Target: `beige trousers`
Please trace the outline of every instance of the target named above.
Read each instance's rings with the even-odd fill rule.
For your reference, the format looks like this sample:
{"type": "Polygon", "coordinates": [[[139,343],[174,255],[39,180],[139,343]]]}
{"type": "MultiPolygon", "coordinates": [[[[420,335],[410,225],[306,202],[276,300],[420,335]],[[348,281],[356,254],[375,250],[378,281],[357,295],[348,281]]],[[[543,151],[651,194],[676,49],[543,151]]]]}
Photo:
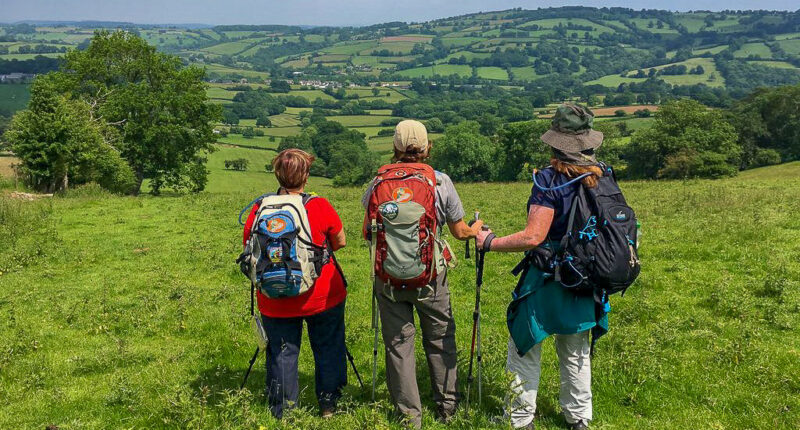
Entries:
{"type": "Polygon", "coordinates": [[[450,412],[455,410],[457,403],[457,355],[455,337],[455,323],[452,313],[450,301],[450,294],[445,273],[440,275],[429,288],[407,291],[385,288],[379,280],[374,287],[378,300],[382,333],[385,346],[386,376],[389,393],[397,410],[403,415],[418,429],[421,425],[421,413],[422,409],[417,382],[417,373],[415,357],[415,331],[414,310],[418,313],[422,335],[422,344],[426,355],[434,401],[440,409],[450,412]]]}

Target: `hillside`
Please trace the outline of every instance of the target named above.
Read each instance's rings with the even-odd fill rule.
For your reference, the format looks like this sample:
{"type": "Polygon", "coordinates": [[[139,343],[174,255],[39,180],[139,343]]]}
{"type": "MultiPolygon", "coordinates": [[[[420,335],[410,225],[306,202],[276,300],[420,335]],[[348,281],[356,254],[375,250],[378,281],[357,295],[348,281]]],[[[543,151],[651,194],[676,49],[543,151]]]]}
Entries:
{"type": "MultiPolygon", "coordinates": [[[[572,75],[585,83],[611,76],[631,75],[639,69],[660,69],[664,66],[707,59],[703,71],[688,79],[666,79],[672,84],[710,83],[712,87],[726,85],[726,73],[715,69],[714,60],[774,69],[781,73],[800,67],[800,13],[762,11],[677,13],[613,8],[564,7],[551,9],[498,11],[447,18],[421,23],[389,23],[357,28],[262,26],[223,26],[191,29],[180,27],[158,28],[125,24],[122,28],[137,32],[161,50],[178,54],[188,62],[208,65],[210,78],[220,79],[257,76],[251,70],[283,75],[297,71],[309,75],[337,77],[343,74],[351,80],[428,78],[452,76],[524,83],[555,74],[562,76],[572,75]]],[[[0,59],[30,59],[36,55],[57,56],[64,50],[81,45],[93,33],[92,22],[81,25],[6,27],[1,30],[0,59]]]]}
{"type": "MultiPolygon", "coordinates": [[[[0,234],[11,241],[0,249],[0,313],[6,316],[0,334],[0,428],[41,428],[53,424],[65,429],[146,428],[311,429],[394,428],[384,384],[379,384],[378,404],[368,404],[371,348],[367,251],[357,238],[362,213],[359,188],[337,188],[315,181],[309,188],[330,199],[343,218],[350,245],[337,254],[350,281],[347,309],[348,345],[368,386],[359,390],[352,375],[341,413],[327,422],[315,417],[313,389],[302,389],[301,408],[280,424],[263,405],[263,358],[259,361],[245,391],[237,390],[253,348],[247,315],[248,287],[233,261],[239,250],[240,230],[235,215],[256,193],[272,189],[275,180],[268,173],[220,171],[213,176],[207,194],[161,197],[113,197],[90,186],[60,197],[29,202],[12,199],[0,190],[0,234]]],[[[599,341],[593,363],[596,428],[659,428],[792,429],[800,427],[800,343],[798,224],[800,163],[747,171],[737,178],[714,181],[623,182],[623,189],[643,224],[642,275],[624,297],[612,297],[611,333],[599,341]]],[[[505,312],[515,280],[509,273],[519,255],[488,254],[483,298],[484,402],[472,415],[462,410],[450,428],[504,428],[488,421],[499,413],[505,392],[504,369],[507,336],[505,312]]],[[[479,208],[494,230],[506,234],[520,228],[530,184],[456,184],[467,208],[479,208]]],[[[461,377],[465,379],[474,284],[472,261],[464,261],[451,275],[461,377]]],[[[557,366],[551,340],[545,342],[537,428],[564,428],[558,409],[557,366]]],[[[311,384],[314,369],[306,341],[300,358],[302,387],[311,384]]],[[[425,428],[445,429],[432,419],[431,403],[426,403],[425,428]]],[[[416,349],[421,382],[427,375],[421,348],[416,349]]],[[[424,398],[430,399],[429,385],[420,383],[424,398]]],[[[379,381],[385,381],[381,359],[379,381]]]]}

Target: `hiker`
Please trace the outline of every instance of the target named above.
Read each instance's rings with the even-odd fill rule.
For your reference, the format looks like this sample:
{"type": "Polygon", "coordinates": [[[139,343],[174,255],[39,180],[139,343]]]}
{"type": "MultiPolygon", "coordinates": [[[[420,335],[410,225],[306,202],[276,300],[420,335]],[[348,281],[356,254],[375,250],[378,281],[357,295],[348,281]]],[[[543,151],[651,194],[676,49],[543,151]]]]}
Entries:
{"type": "MultiPolygon", "coordinates": [[[[457,240],[473,239],[483,224],[479,222],[470,227],[463,220],[465,213],[451,178],[423,163],[430,155],[431,146],[425,126],[418,121],[404,120],[397,124],[395,131],[393,163],[382,167],[364,195],[362,203],[367,210],[363,235],[371,243],[374,262],[373,307],[376,302],[385,349],[386,377],[390,397],[396,409],[412,427],[420,428],[422,408],[417,384],[414,348],[415,336],[414,309],[419,316],[422,333],[422,344],[426,354],[438,421],[447,422],[453,416],[459,400],[457,390],[457,356],[455,336],[455,322],[452,314],[447,276],[448,265],[453,263],[449,246],[440,236],[444,224],[457,240]]],[[[377,318],[373,309],[373,323],[377,331],[377,318]]]]}
{"type": "MultiPolygon", "coordinates": [[[[296,405],[299,396],[298,361],[304,320],[307,325],[310,344],[315,363],[315,389],[321,416],[327,418],[334,414],[342,388],[347,382],[344,311],[346,294],[346,282],[332,254],[346,245],[345,233],[339,215],[326,199],[306,194],[305,189],[314,156],[298,149],[288,149],[279,153],[271,162],[280,187],[276,195],[289,201],[292,196],[301,196],[313,245],[320,249],[327,259],[319,260],[312,286],[307,291],[288,293],[284,298],[279,291],[275,298],[266,296],[263,290],[271,292],[268,279],[263,281],[257,295],[257,302],[268,340],[267,349],[266,378],[268,401],[272,414],[280,419],[287,408],[296,405]]],[[[244,228],[244,243],[251,239],[251,228],[261,205],[259,201],[251,211],[244,228]]],[[[292,218],[267,220],[269,232],[280,232],[292,218]]],[[[276,262],[289,253],[285,247],[269,252],[269,260],[276,262]]],[[[278,279],[283,282],[286,277],[284,269],[279,266],[278,279]]],[[[306,270],[301,264],[293,269],[306,270]]]]}
{"type": "MultiPolygon", "coordinates": [[[[606,308],[598,309],[592,294],[578,294],[565,288],[547,268],[534,265],[536,253],[528,252],[524,261],[525,271],[515,292],[516,301],[509,307],[508,323],[511,333],[508,345],[507,368],[515,377],[511,385],[513,394],[507,398],[506,414],[514,428],[534,428],[534,417],[540,374],[541,341],[550,335],[554,335],[560,373],[560,404],[569,427],[575,430],[587,429],[592,417],[592,404],[590,354],[592,342],[607,331],[606,308]]],[[[571,206],[580,187],[595,188],[604,173],[593,152],[602,144],[604,134],[592,129],[593,113],[582,106],[568,104],[558,107],[550,128],[540,139],[552,148],[551,167],[535,172],[535,183],[527,203],[527,225],[522,231],[503,237],[496,237],[490,230],[479,232],[477,246],[487,252],[509,252],[530,251],[547,241],[555,246],[568,231],[571,206]],[[558,188],[585,173],[591,174],[571,184],[558,188]],[[543,185],[548,189],[543,191],[536,185],[543,185]]]]}

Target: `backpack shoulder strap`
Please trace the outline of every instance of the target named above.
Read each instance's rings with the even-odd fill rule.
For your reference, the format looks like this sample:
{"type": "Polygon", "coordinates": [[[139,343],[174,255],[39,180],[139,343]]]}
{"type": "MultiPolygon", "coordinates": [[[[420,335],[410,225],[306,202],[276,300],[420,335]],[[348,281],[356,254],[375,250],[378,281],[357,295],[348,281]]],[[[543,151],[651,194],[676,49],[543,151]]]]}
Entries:
{"type": "Polygon", "coordinates": [[[320,196],[308,193],[304,193],[300,195],[302,196],[302,202],[303,206],[305,206],[312,200],[320,196]]]}
{"type": "Polygon", "coordinates": [[[261,201],[265,198],[276,194],[274,193],[265,193],[258,197],[253,200],[240,211],[239,218],[238,218],[240,225],[244,226],[246,224],[242,221],[242,217],[247,210],[252,206],[257,204],[260,205],[261,201]]]}

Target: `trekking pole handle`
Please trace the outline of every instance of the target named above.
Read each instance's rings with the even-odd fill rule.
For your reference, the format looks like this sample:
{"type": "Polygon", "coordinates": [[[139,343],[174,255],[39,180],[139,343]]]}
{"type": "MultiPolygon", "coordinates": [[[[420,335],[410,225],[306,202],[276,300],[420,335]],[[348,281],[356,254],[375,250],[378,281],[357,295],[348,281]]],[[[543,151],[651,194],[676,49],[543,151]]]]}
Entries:
{"type": "MultiPolygon", "coordinates": [[[[469,259],[471,258],[470,253],[470,240],[468,239],[465,243],[465,259],[469,259]]],[[[479,218],[480,213],[477,209],[474,212],[474,218],[469,223],[468,221],[468,226],[472,227],[474,224],[479,218]]],[[[476,250],[477,248],[477,241],[476,243],[476,250]]]]}

